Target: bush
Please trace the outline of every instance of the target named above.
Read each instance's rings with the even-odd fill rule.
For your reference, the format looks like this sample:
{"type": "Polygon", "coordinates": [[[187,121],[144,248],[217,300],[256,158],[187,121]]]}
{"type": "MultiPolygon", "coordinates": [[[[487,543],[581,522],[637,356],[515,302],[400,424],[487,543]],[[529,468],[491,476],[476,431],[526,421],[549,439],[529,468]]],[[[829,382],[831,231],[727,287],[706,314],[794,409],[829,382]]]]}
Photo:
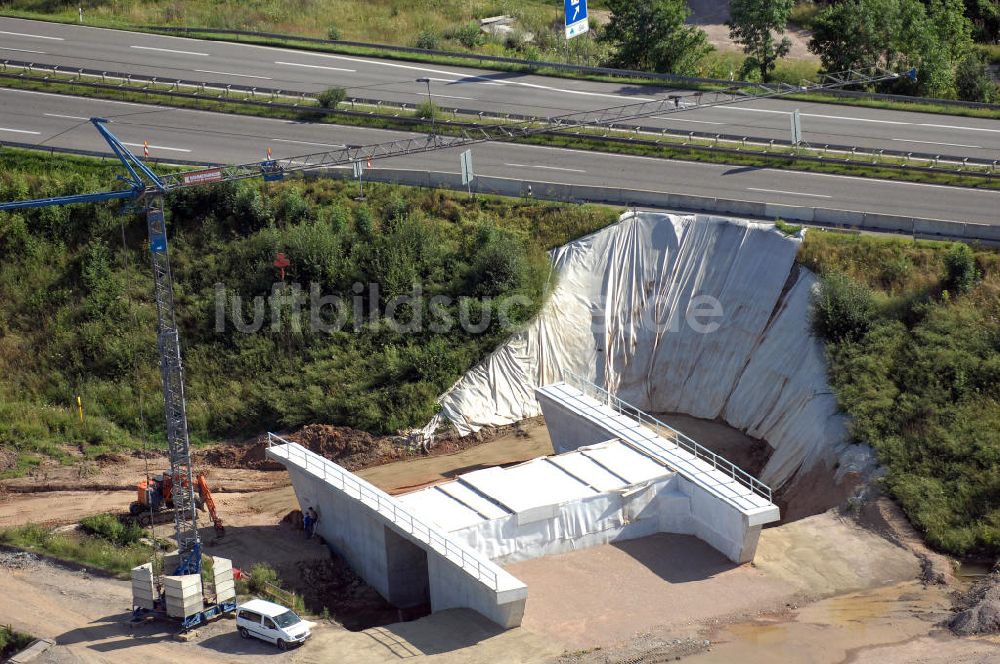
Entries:
{"type": "Polygon", "coordinates": [[[100,514],[92,516],[86,517],[80,521],[81,527],[87,532],[102,538],[118,546],[126,547],[139,542],[148,533],[135,521],[124,522],[112,514],[100,514]]]}
{"type": "Polygon", "coordinates": [[[440,38],[436,32],[428,30],[424,30],[419,34],[415,43],[416,48],[428,50],[436,50],[439,48],[440,38]]]}
{"type": "Polygon", "coordinates": [[[341,34],[339,30],[335,25],[331,25],[328,29],[327,34],[327,38],[332,41],[337,41],[341,39],[341,34]]]}
{"type": "Polygon", "coordinates": [[[987,70],[986,64],[980,56],[971,54],[960,61],[956,69],[955,78],[956,91],[959,99],[968,101],[992,103],[999,97],[997,84],[992,79],[987,70]]]}
{"type": "Polygon", "coordinates": [[[944,288],[953,293],[965,293],[972,289],[979,277],[972,251],[968,245],[961,243],[954,243],[944,258],[945,266],[944,288]]]}
{"type": "Polygon", "coordinates": [[[424,119],[432,119],[438,117],[440,110],[438,106],[431,101],[425,101],[418,105],[415,111],[415,116],[424,119]]]}
{"type": "Polygon", "coordinates": [[[479,25],[475,20],[470,22],[452,31],[451,36],[464,46],[470,49],[482,45],[484,41],[484,37],[479,25]]]}
{"type": "Polygon", "coordinates": [[[262,594],[266,593],[268,589],[268,585],[279,586],[280,580],[275,569],[266,563],[255,563],[250,570],[250,577],[248,580],[248,588],[252,593],[262,594]]]}
{"type": "Polygon", "coordinates": [[[339,87],[333,87],[322,91],[316,96],[320,106],[324,108],[335,109],[346,99],[346,89],[339,87]]]}
{"type": "Polygon", "coordinates": [[[19,652],[25,648],[34,640],[33,636],[13,630],[8,624],[7,626],[0,626],[0,660],[6,661],[7,658],[19,652]]]}
{"type": "Polygon", "coordinates": [[[811,318],[812,327],[815,334],[826,341],[836,342],[862,339],[871,328],[876,313],[873,292],[866,286],[858,283],[840,273],[833,273],[823,277],[819,290],[814,297],[811,318]]]}

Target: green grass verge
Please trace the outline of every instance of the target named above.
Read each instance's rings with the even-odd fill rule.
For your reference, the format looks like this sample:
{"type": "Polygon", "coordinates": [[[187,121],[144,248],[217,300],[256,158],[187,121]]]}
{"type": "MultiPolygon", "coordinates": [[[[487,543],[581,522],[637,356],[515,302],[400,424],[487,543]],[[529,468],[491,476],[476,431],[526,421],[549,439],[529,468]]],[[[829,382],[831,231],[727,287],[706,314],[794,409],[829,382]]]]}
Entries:
{"type": "Polygon", "coordinates": [[[150,561],[152,554],[152,547],[137,542],[124,547],[115,544],[101,537],[75,532],[53,533],[43,526],[35,524],[29,524],[0,530],[0,543],[28,551],[106,571],[120,578],[128,577],[131,569],[150,561]]]}
{"type": "Polygon", "coordinates": [[[1000,555],[1000,413],[1000,252],[977,249],[969,254],[978,274],[967,291],[953,285],[948,266],[956,250],[948,243],[809,231],[798,260],[824,277],[823,292],[844,293],[835,299],[833,328],[844,333],[827,337],[828,373],[842,409],[852,418],[852,437],[873,447],[887,470],[883,483],[932,545],[951,554],[1000,555]]]}
{"type": "Polygon", "coordinates": [[[10,625],[0,625],[0,661],[6,661],[7,658],[19,652],[28,646],[35,638],[28,634],[16,631],[10,625]]]}
{"type": "MultiPolygon", "coordinates": [[[[741,166],[751,166],[938,184],[975,188],[1000,189],[1000,179],[952,173],[935,173],[911,169],[888,168],[884,165],[903,165],[903,159],[892,157],[880,157],[878,165],[846,161],[832,157],[822,163],[799,158],[787,146],[768,151],[761,145],[749,145],[747,149],[738,153],[698,149],[712,145],[711,139],[696,139],[689,144],[683,137],[669,135],[661,136],[643,136],[641,140],[604,140],[600,129],[582,129],[579,133],[541,134],[518,140],[519,142],[609,153],[638,155],[741,166]]],[[[41,81],[22,79],[0,79],[14,88],[162,105],[170,107],[189,108],[242,115],[415,132],[430,132],[431,122],[415,122],[385,115],[359,115],[343,113],[322,113],[316,105],[293,109],[270,105],[252,105],[229,103],[222,99],[168,96],[125,87],[112,90],[76,85],[70,82],[41,81]]],[[[457,136],[462,128],[439,121],[436,131],[457,136]]],[[[406,118],[421,118],[425,115],[418,110],[404,114],[406,118]]],[[[473,118],[453,116],[458,121],[468,122],[473,118]]],[[[972,172],[986,170],[981,167],[971,167],[972,172]]],[[[629,132],[616,132],[621,137],[629,136],[629,132]]]]}

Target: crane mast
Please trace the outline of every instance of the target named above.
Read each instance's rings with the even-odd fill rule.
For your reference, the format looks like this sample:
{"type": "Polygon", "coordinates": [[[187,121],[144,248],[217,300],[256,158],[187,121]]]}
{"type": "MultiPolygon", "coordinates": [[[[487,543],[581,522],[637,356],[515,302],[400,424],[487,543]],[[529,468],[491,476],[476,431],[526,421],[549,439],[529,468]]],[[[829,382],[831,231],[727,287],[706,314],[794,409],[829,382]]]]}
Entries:
{"type": "MultiPolygon", "coordinates": [[[[157,315],[157,341],[163,390],[169,463],[174,483],[173,497],[175,534],[180,555],[178,568],[172,574],[197,574],[201,567],[201,545],[197,527],[194,474],[191,460],[180,341],[176,321],[164,210],[164,195],[178,189],[259,177],[269,180],[280,179],[287,173],[346,164],[363,159],[379,159],[433,151],[486,142],[503,142],[546,132],[581,127],[603,127],[654,115],[670,114],[803,92],[823,90],[900,78],[900,74],[877,68],[862,71],[855,70],[826,75],[821,82],[803,86],[757,84],[752,86],[708,93],[692,93],[698,104],[682,105],[680,94],[650,101],[570,114],[538,122],[485,126],[475,131],[446,136],[436,135],[298,156],[284,159],[221,167],[214,169],[159,176],[117,139],[105,126],[109,121],[102,118],[90,118],[130,176],[120,178],[129,188],[96,193],[0,203],[0,211],[115,200],[132,200],[139,204],[146,215],[157,315]]],[[[904,74],[915,80],[915,69],[904,74]]]]}

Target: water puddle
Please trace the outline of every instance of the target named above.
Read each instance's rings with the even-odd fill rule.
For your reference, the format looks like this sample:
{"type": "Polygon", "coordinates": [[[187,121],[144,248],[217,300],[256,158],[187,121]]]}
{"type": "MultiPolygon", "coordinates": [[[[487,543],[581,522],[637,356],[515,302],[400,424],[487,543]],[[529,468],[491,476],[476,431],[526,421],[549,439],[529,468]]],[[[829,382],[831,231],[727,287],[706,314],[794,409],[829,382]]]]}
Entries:
{"type": "MultiPolygon", "coordinates": [[[[798,609],[791,615],[724,627],[711,636],[712,645],[710,650],[691,657],[684,661],[713,663],[770,664],[777,662],[796,662],[822,664],[855,661],[866,651],[884,646],[900,647],[939,631],[935,624],[947,618],[950,602],[945,590],[934,588],[926,589],[916,582],[909,582],[821,600],[798,609]]],[[[937,633],[933,641],[951,638],[937,633]]]]}

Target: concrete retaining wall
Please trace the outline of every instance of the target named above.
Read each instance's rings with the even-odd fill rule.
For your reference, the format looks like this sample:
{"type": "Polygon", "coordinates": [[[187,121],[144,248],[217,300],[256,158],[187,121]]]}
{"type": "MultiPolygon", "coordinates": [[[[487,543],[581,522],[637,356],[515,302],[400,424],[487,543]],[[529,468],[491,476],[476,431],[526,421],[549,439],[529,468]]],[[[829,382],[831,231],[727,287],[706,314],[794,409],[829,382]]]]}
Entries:
{"type": "MultiPolygon", "coordinates": [[[[806,207],[639,190],[478,176],[472,188],[476,193],[520,197],[531,196],[539,199],[583,203],[587,202],[653,208],[666,210],[717,213],[760,219],[779,219],[831,227],[907,234],[922,237],[967,241],[993,245],[1000,244],[1000,227],[954,220],[939,220],[845,210],[806,207]]],[[[459,174],[453,173],[382,169],[376,169],[365,174],[365,180],[414,186],[442,188],[465,191],[459,174]]],[[[335,177],[352,178],[351,169],[331,169],[325,172],[335,177]]]]}
{"type": "Polygon", "coordinates": [[[433,612],[450,608],[472,608],[507,629],[521,624],[528,587],[483,556],[466,547],[446,533],[421,521],[396,500],[344,469],[296,444],[288,443],[270,447],[266,456],[283,464],[288,470],[298,500],[303,510],[313,506],[320,518],[315,531],[370,585],[389,602],[403,608],[429,603],[433,612]]]}

